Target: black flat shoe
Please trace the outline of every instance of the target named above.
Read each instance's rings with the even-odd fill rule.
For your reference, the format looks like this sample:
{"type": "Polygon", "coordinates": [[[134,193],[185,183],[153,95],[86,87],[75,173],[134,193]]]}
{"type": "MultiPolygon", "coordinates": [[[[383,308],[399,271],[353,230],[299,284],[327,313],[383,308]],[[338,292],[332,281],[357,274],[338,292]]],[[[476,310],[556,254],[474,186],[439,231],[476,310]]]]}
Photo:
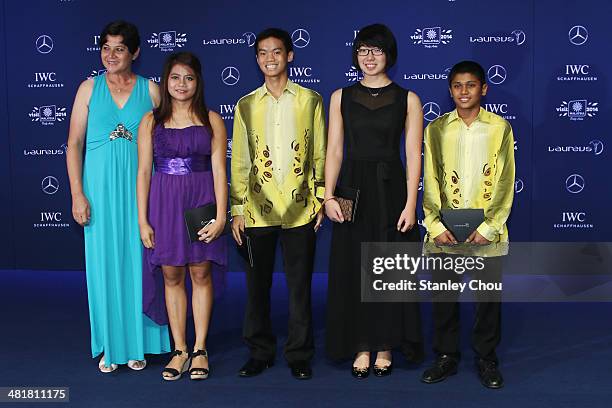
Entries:
{"type": "Polygon", "coordinates": [[[487,388],[494,389],[498,389],[503,387],[504,383],[503,377],[501,373],[498,368],[497,362],[480,359],[477,362],[477,366],[480,380],[483,386],[487,388]]]}
{"type": "Polygon", "coordinates": [[[370,372],[370,367],[360,368],[353,366],[351,372],[353,377],[360,379],[364,379],[368,377],[370,372]]]}
{"type": "Polygon", "coordinates": [[[393,367],[392,363],[386,366],[380,366],[374,365],[373,370],[374,375],[378,377],[382,377],[387,376],[391,374],[393,367]]]}
{"type": "Polygon", "coordinates": [[[195,350],[191,355],[191,360],[192,364],[189,370],[190,378],[192,380],[203,380],[208,378],[209,374],[209,368],[204,368],[194,367],[193,364],[194,358],[201,356],[205,357],[208,361],[208,356],[207,352],[204,348],[203,350],[195,350]]]}
{"type": "Polygon", "coordinates": [[[309,361],[298,361],[290,364],[291,373],[294,378],[302,380],[311,379],[312,377],[312,370],[309,361]]]}
{"type": "Polygon", "coordinates": [[[252,377],[260,374],[267,368],[272,367],[274,363],[271,359],[270,361],[254,359],[255,358],[250,358],[245,364],[239,371],[239,377],[252,377]]]}
{"type": "Polygon", "coordinates": [[[436,360],[433,367],[426,370],[421,377],[421,381],[425,383],[430,384],[440,382],[444,380],[448,377],[457,373],[457,367],[458,363],[457,360],[448,355],[440,355],[436,360]]]}

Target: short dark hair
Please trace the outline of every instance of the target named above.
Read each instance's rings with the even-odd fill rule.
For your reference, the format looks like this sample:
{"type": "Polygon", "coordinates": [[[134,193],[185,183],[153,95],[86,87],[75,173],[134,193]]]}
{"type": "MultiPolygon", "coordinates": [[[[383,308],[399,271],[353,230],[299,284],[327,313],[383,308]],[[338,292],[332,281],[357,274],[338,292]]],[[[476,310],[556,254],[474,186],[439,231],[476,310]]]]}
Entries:
{"type": "Polygon", "coordinates": [[[257,56],[258,50],[258,44],[262,41],[268,38],[275,38],[281,40],[283,43],[287,53],[292,52],[293,50],[293,45],[291,37],[288,32],[282,29],[276,28],[267,28],[259,33],[256,38],[255,43],[255,52],[257,56]]]}
{"type": "Polygon", "coordinates": [[[122,20],[119,20],[108,23],[104,28],[100,36],[100,46],[106,44],[107,40],[107,35],[121,35],[123,39],[123,44],[127,46],[130,53],[135,54],[140,45],[140,38],[137,27],[133,24],[122,20]]]}
{"type": "Polygon", "coordinates": [[[389,28],[383,24],[372,24],[360,29],[353,43],[353,53],[352,60],[355,68],[359,69],[359,65],[357,57],[357,50],[362,46],[378,47],[383,50],[387,58],[386,63],[385,70],[387,70],[395,64],[397,60],[397,43],[395,37],[389,28]]]}
{"type": "Polygon", "coordinates": [[[478,63],[474,61],[466,60],[458,63],[453,66],[448,76],[448,82],[450,87],[454,78],[457,74],[468,73],[473,75],[478,78],[482,85],[486,84],[486,78],[484,70],[482,66],[478,63]]]}

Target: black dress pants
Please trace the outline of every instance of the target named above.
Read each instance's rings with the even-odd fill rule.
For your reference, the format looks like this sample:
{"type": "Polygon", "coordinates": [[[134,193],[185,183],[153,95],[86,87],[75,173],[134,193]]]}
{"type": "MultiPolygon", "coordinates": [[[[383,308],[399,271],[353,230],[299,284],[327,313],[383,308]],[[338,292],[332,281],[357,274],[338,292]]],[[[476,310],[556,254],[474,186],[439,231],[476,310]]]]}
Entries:
{"type": "MultiPolygon", "coordinates": [[[[475,303],[475,317],[472,332],[472,346],[476,354],[477,358],[497,362],[496,349],[501,340],[501,293],[495,294],[488,291],[483,297],[487,299],[475,303]]],[[[446,354],[458,360],[460,359],[460,303],[450,300],[459,296],[459,292],[448,292],[443,294],[445,301],[438,301],[434,300],[433,307],[434,337],[433,342],[433,350],[437,355],[446,354]]],[[[462,281],[467,282],[468,279],[475,279],[493,283],[501,282],[502,262],[502,257],[484,258],[485,268],[481,271],[477,271],[471,276],[464,280],[461,275],[454,272],[444,273],[434,272],[433,281],[438,282],[445,282],[449,280],[457,282],[462,281]]]]}
{"type": "Polygon", "coordinates": [[[311,286],[316,238],[314,230],[314,222],[302,226],[283,230],[280,226],[247,228],[246,233],[250,239],[254,267],[247,267],[247,283],[248,297],[243,328],[243,337],[250,349],[251,357],[260,360],[274,360],[276,353],[276,338],[272,330],[270,315],[270,294],[277,241],[280,238],[284,269],[289,293],[289,309],[288,338],[284,348],[284,356],[289,363],[311,360],[314,354],[314,346],[311,305],[311,286]]]}

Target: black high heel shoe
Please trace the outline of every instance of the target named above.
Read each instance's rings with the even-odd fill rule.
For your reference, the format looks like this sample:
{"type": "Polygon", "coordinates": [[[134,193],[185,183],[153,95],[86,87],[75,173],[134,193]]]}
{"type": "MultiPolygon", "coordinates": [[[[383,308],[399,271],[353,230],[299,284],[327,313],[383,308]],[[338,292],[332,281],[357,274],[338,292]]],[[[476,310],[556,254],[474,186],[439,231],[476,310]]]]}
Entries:
{"type": "Polygon", "coordinates": [[[174,350],[171,354],[171,359],[176,356],[180,356],[186,353],[188,357],[185,361],[180,371],[176,369],[172,368],[165,368],[162,372],[162,378],[167,381],[174,381],[180,379],[183,373],[186,372],[189,366],[190,362],[189,354],[185,351],[178,350],[174,350]],[[170,374],[168,377],[165,373],[170,374]]]}
{"type": "Polygon", "coordinates": [[[189,371],[191,381],[192,380],[203,380],[208,378],[209,374],[209,368],[203,368],[193,367],[193,360],[195,357],[202,356],[208,360],[208,356],[207,352],[204,348],[203,350],[195,350],[191,355],[192,365],[189,371]]]}

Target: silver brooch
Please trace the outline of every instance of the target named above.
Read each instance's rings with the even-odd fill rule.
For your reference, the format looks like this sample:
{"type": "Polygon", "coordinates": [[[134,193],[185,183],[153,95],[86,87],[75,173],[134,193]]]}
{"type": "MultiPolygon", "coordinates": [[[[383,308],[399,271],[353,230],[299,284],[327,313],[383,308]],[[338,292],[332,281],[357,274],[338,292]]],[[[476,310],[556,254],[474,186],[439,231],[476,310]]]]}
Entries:
{"type": "Polygon", "coordinates": [[[110,134],[110,140],[112,141],[118,138],[123,138],[129,141],[132,141],[133,136],[132,134],[123,124],[119,123],[116,127],[110,134]]]}

